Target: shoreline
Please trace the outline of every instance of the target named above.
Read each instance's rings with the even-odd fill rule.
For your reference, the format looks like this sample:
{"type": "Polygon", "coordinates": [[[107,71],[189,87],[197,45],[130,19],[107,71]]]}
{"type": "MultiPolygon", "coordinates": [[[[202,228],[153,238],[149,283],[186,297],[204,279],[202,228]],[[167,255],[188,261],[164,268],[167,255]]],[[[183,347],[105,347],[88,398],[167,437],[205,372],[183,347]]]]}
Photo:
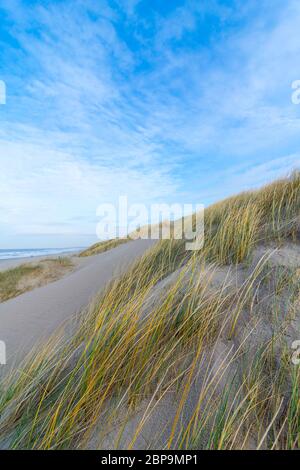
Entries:
{"type": "Polygon", "coordinates": [[[28,264],[37,262],[48,259],[56,259],[60,257],[69,257],[71,258],[78,255],[81,251],[82,250],[77,250],[73,251],[69,251],[53,254],[34,256],[20,258],[0,259],[0,271],[4,271],[8,269],[12,269],[17,267],[23,264],[28,264]]]}

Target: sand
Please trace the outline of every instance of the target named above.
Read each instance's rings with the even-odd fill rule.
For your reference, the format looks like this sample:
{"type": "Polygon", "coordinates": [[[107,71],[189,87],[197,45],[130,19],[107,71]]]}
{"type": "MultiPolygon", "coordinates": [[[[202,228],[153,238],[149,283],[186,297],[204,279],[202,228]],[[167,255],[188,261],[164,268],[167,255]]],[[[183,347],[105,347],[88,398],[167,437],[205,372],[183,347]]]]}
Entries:
{"type": "MultiPolygon", "coordinates": [[[[239,357],[238,352],[248,351],[248,360],[274,337],[282,325],[286,322],[286,329],[282,337],[283,343],[274,343],[274,359],[278,364],[282,357],[283,345],[290,345],[293,340],[299,338],[300,324],[300,305],[296,299],[295,306],[294,319],[288,319],[288,312],[294,301],[290,299],[291,292],[288,288],[276,296],[275,292],[270,293],[269,286],[262,283],[256,291],[256,299],[259,309],[250,313],[247,308],[242,310],[233,339],[228,339],[228,329],[224,328],[211,348],[208,346],[201,360],[196,366],[191,387],[187,395],[176,429],[171,449],[178,449],[180,440],[180,427],[186,428],[198,405],[200,397],[208,377],[212,384],[211,391],[217,401],[227,385],[233,382],[240,386],[245,367],[243,356],[239,357]],[[283,303],[277,320],[273,311],[274,298],[283,303]]],[[[103,428],[104,419],[100,416],[87,446],[88,449],[125,450],[133,443],[133,450],[158,449],[166,449],[173,425],[178,413],[178,408],[184,389],[184,384],[178,390],[174,387],[165,392],[159,400],[152,397],[144,399],[137,409],[130,413],[126,405],[120,407],[116,420],[110,424],[111,428],[103,428]],[[140,430],[141,423],[145,423],[140,430]]],[[[207,272],[211,290],[225,289],[230,293],[241,287],[263,256],[268,258],[268,269],[271,276],[275,275],[276,269],[287,267],[296,271],[300,269],[300,244],[286,243],[278,249],[275,245],[258,246],[254,251],[250,265],[227,266],[215,267],[207,272]]],[[[145,303],[145,314],[151,313],[151,305],[160,302],[168,292],[168,288],[183,274],[181,267],[155,286],[149,298],[145,303]]],[[[245,445],[247,449],[256,449],[258,444],[254,436],[250,434],[245,445]]],[[[202,435],[195,448],[205,448],[208,435],[202,435]]],[[[182,278],[183,290],[185,289],[185,283],[190,281],[191,272],[187,271],[182,278]]],[[[239,433],[241,441],[238,448],[242,448],[244,437],[242,428],[239,433]]],[[[205,411],[206,397],[198,413],[201,417],[201,409],[205,411]]],[[[112,402],[113,410],[117,403],[112,402]]],[[[264,444],[263,449],[268,448],[264,444]]]]}
{"type": "Polygon", "coordinates": [[[71,258],[73,262],[74,260],[79,260],[81,259],[76,256],[79,252],[75,251],[74,252],[60,253],[61,254],[50,255],[38,256],[21,258],[0,260],[0,271],[6,271],[4,270],[15,268],[23,264],[30,264],[34,263],[35,264],[39,262],[40,261],[50,259],[56,259],[62,257],[67,258],[71,258]]]}
{"type": "Polygon", "coordinates": [[[154,243],[150,240],[135,240],[98,255],[86,258],[77,258],[75,271],[61,279],[42,287],[26,293],[8,301],[0,304],[0,340],[5,342],[6,346],[7,364],[0,367],[0,373],[3,373],[3,367],[7,370],[18,364],[19,360],[37,343],[45,340],[61,325],[73,315],[77,313],[90,302],[97,293],[106,286],[108,282],[125,271],[134,260],[139,257],[154,243]]]}

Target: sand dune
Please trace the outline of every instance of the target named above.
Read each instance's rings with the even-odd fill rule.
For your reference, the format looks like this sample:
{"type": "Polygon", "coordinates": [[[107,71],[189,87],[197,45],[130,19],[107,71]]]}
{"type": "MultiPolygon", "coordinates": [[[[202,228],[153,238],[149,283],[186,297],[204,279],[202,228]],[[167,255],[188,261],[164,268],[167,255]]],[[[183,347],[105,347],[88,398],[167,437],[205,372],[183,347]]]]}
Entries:
{"type": "Polygon", "coordinates": [[[140,256],[154,243],[150,240],[136,240],[99,255],[82,259],[78,262],[77,269],[68,276],[60,280],[47,285],[0,304],[0,339],[6,343],[7,353],[7,367],[12,366],[17,358],[20,358],[30,350],[35,343],[46,338],[67,319],[89,303],[95,294],[117,275],[125,271],[129,264],[135,259],[140,256]]]}
{"type": "MultiPolygon", "coordinates": [[[[74,273],[59,281],[3,304],[0,309],[0,324],[5,326],[5,339],[9,347],[21,347],[25,350],[42,337],[46,338],[65,318],[67,327],[62,330],[62,338],[56,333],[49,348],[38,348],[32,358],[24,362],[22,368],[1,382],[0,425],[2,432],[0,448],[29,449],[123,449],[300,449],[299,353],[300,257],[299,241],[300,173],[295,173],[288,179],[275,182],[259,190],[229,198],[206,209],[206,237],[203,249],[194,253],[186,252],[183,240],[161,241],[130,269],[127,265],[152,243],[137,240],[85,260],[74,273]],[[116,274],[123,271],[127,272],[77,316],[71,316],[116,274]]],[[[10,362],[16,351],[11,349],[9,356],[10,362]]]]}

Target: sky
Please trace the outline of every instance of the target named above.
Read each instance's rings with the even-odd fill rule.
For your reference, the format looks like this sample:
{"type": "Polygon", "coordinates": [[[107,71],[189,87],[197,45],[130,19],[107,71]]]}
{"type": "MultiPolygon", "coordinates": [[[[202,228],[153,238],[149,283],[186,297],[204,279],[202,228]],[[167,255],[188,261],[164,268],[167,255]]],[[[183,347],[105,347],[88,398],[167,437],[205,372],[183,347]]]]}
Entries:
{"type": "Polygon", "coordinates": [[[119,195],[127,195],[129,203],[189,203],[206,205],[235,193],[260,186],[300,166],[300,107],[292,102],[292,83],[300,78],[300,2],[295,0],[145,0],[0,0],[0,80],[6,85],[6,104],[0,104],[0,248],[26,248],[86,246],[96,240],[97,208],[102,203],[117,203],[119,195]]]}

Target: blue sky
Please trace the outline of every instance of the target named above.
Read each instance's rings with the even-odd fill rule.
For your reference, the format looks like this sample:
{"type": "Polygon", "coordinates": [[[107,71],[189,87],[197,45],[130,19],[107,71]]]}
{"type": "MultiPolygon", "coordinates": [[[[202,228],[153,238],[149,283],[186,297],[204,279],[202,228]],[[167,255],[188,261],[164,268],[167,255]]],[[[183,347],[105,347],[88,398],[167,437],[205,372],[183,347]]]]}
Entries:
{"type": "Polygon", "coordinates": [[[288,172],[300,164],[300,107],[291,102],[291,83],[300,78],[300,2],[295,0],[77,0],[68,1],[0,0],[0,79],[7,84],[7,105],[0,105],[0,248],[82,246],[95,241],[96,209],[100,203],[116,202],[119,195],[128,195],[129,202],[149,204],[155,202],[209,203],[245,189],[256,187],[288,172]]]}

